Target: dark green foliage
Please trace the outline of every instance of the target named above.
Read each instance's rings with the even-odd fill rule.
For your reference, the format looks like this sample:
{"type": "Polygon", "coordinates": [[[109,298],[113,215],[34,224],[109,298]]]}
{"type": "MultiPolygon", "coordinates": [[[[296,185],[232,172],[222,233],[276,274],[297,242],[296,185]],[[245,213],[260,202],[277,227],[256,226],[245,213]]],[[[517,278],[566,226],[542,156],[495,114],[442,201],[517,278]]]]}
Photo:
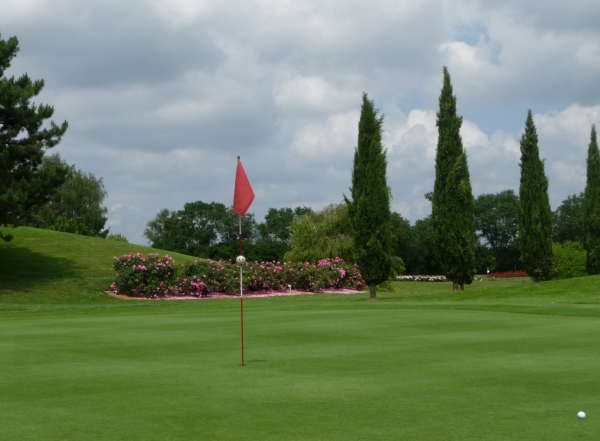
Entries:
{"type": "Polygon", "coordinates": [[[591,139],[588,150],[587,165],[587,176],[586,187],[584,197],[584,225],[586,237],[585,241],[587,253],[587,271],[589,275],[600,274],[600,155],[597,142],[596,129],[594,124],[591,131],[591,139]]]}
{"type": "MultiPolygon", "coordinates": [[[[154,247],[193,256],[213,259],[234,260],[239,254],[239,216],[223,204],[214,202],[208,203],[199,201],[185,204],[183,210],[171,211],[162,209],[153,220],[148,223],[144,235],[154,247]]],[[[293,212],[291,208],[269,209],[267,222],[257,227],[253,214],[246,214],[242,219],[243,253],[248,261],[282,261],[289,245],[285,240],[288,228],[286,214],[292,212],[292,216],[310,209],[297,207],[293,212]],[[262,227],[261,236],[257,238],[257,230],[262,227]]]]}
{"type": "Polygon", "coordinates": [[[351,200],[346,199],[349,209],[349,214],[354,240],[356,259],[363,277],[371,292],[371,298],[376,298],[376,285],[387,280],[391,274],[392,242],[390,212],[390,191],[387,185],[386,177],[387,159],[381,140],[383,117],[379,115],[373,104],[364,92],[358,131],[358,143],[355,153],[352,177],[351,200]]]}
{"type": "Polygon", "coordinates": [[[473,215],[473,199],[466,156],[460,135],[462,119],[456,112],[456,97],[454,96],[448,70],[444,67],[443,71],[444,75],[443,85],[439,100],[440,109],[437,115],[438,139],[436,154],[436,172],[432,202],[432,214],[435,246],[446,277],[453,281],[455,289],[471,283],[475,272],[475,233],[473,215]]]}
{"type": "Polygon", "coordinates": [[[539,155],[537,132],[533,121],[531,109],[529,110],[523,135],[520,142],[521,158],[520,168],[521,172],[519,198],[520,196],[519,225],[519,243],[521,251],[521,257],[526,272],[534,281],[550,279],[552,264],[552,215],[548,195],[548,181],[544,171],[544,164],[539,155]]]}
{"type": "Polygon", "coordinates": [[[101,178],[97,178],[92,174],[83,172],[61,160],[60,155],[56,154],[44,158],[41,170],[53,174],[62,173],[62,170],[66,170],[66,180],[50,198],[47,203],[32,210],[26,222],[29,226],[52,229],[58,231],[105,238],[110,230],[104,229],[107,219],[107,208],[102,205],[107,194],[101,178]]]}
{"type": "Polygon", "coordinates": [[[585,243],[585,230],[583,213],[584,197],[583,192],[578,195],[575,194],[566,198],[553,214],[553,224],[552,233],[554,242],[564,243],[568,241],[585,243]]]}
{"type": "Polygon", "coordinates": [[[316,263],[320,259],[340,257],[347,262],[354,263],[354,243],[349,215],[349,209],[346,203],[336,205],[332,204],[317,212],[310,211],[302,216],[295,218],[291,225],[292,236],[289,245],[289,250],[285,255],[285,260],[316,263]]]}
{"type": "Polygon", "coordinates": [[[259,235],[261,239],[278,241],[288,243],[291,237],[290,226],[294,219],[311,211],[311,209],[307,207],[297,207],[293,210],[288,207],[279,209],[269,208],[267,215],[265,217],[265,222],[260,224],[257,226],[259,235]]]}
{"type": "Polygon", "coordinates": [[[553,243],[552,247],[553,251],[552,268],[552,279],[562,279],[585,276],[586,272],[586,252],[583,246],[580,242],[575,242],[567,241],[563,243],[553,243]]]}
{"type": "Polygon", "coordinates": [[[406,273],[413,275],[441,275],[443,271],[441,264],[438,259],[434,241],[434,235],[432,218],[430,216],[416,221],[414,225],[410,227],[410,233],[409,252],[406,258],[403,257],[406,268],[406,273]]]}
{"type": "MultiPolygon", "coordinates": [[[[176,211],[161,210],[153,220],[148,223],[143,235],[149,240],[153,247],[199,257],[210,257],[211,251],[211,246],[217,246],[213,253],[224,259],[223,253],[227,254],[228,258],[235,258],[239,253],[239,216],[234,213],[231,207],[227,208],[224,204],[214,202],[208,203],[198,201],[191,203],[185,203],[183,210],[176,211]],[[229,250],[224,253],[223,248],[229,250]]],[[[253,214],[248,214],[242,218],[242,232],[244,244],[252,242],[255,236],[256,225],[253,214]]]]}
{"type": "Polygon", "coordinates": [[[248,252],[244,251],[248,261],[269,262],[276,261],[274,262],[283,261],[285,255],[288,250],[288,244],[277,240],[262,239],[249,246],[248,252]]]}
{"type": "Polygon", "coordinates": [[[466,154],[462,153],[457,159],[448,176],[445,194],[445,203],[442,209],[445,216],[445,223],[449,227],[445,229],[445,242],[449,245],[444,252],[445,268],[446,276],[460,286],[462,290],[465,283],[470,284],[475,273],[475,244],[476,238],[474,228],[472,189],[470,183],[466,154]]]}
{"type": "MultiPolygon", "coordinates": [[[[519,197],[511,190],[507,190],[494,194],[482,194],[475,199],[474,206],[475,227],[477,234],[483,245],[491,249],[493,260],[486,262],[483,250],[475,251],[482,264],[485,263],[484,270],[489,266],[492,271],[498,271],[517,270],[520,256],[518,245],[518,221],[519,197]]],[[[478,264],[478,272],[482,271],[481,264],[478,264]]]]}
{"type": "Polygon", "coordinates": [[[392,240],[392,254],[401,258],[405,263],[411,252],[411,229],[410,222],[398,213],[392,212],[390,216],[392,240]]]}
{"type": "Polygon", "coordinates": [[[66,121],[59,126],[51,121],[48,127],[43,127],[44,122],[53,116],[54,110],[50,105],[37,105],[31,102],[41,91],[44,85],[44,80],[32,81],[26,73],[17,79],[5,77],[5,70],[9,68],[19,49],[17,37],[13,37],[6,40],[0,39],[0,224],[8,224],[19,225],[25,222],[27,213],[34,207],[44,204],[53,193],[64,181],[65,175],[59,172],[54,174],[39,168],[46,150],[58,144],[67,129],[66,121]]]}

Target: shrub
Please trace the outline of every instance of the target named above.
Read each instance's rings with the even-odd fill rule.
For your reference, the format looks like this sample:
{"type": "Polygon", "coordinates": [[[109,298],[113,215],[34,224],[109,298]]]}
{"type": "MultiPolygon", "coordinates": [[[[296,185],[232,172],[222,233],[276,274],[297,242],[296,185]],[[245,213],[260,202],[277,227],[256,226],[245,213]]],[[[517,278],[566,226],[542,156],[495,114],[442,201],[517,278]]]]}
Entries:
{"type": "Polygon", "coordinates": [[[107,237],[108,240],[120,241],[121,242],[129,243],[127,238],[125,235],[118,233],[116,234],[109,234],[107,237]]]}
{"type": "Polygon", "coordinates": [[[158,254],[150,254],[146,257],[139,253],[135,254],[127,254],[119,257],[115,257],[114,267],[116,272],[115,281],[110,287],[117,293],[123,293],[128,295],[149,297],[166,295],[173,286],[176,279],[173,259],[167,255],[161,258],[158,254]]]}
{"type": "Polygon", "coordinates": [[[577,277],[586,275],[586,252],[582,244],[578,242],[573,242],[567,241],[561,244],[559,243],[553,243],[552,249],[553,253],[552,266],[552,270],[551,272],[552,278],[561,279],[577,277]]]}
{"type": "MultiPolygon", "coordinates": [[[[157,255],[150,255],[146,260],[140,253],[115,257],[116,282],[111,286],[114,292],[137,296],[162,296],[167,294],[205,296],[212,292],[239,293],[239,268],[230,262],[209,260],[197,260],[187,265],[183,264],[177,268],[176,274],[173,260],[166,255],[161,261],[157,255]]],[[[244,291],[277,290],[285,290],[289,285],[295,289],[316,292],[326,289],[363,289],[364,282],[357,266],[349,264],[338,258],[321,260],[316,264],[293,262],[247,262],[244,267],[244,291]]]]}
{"type": "Polygon", "coordinates": [[[404,274],[406,270],[406,268],[404,262],[402,258],[398,256],[393,256],[392,259],[392,263],[391,268],[392,276],[391,278],[393,279],[404,274]]]}

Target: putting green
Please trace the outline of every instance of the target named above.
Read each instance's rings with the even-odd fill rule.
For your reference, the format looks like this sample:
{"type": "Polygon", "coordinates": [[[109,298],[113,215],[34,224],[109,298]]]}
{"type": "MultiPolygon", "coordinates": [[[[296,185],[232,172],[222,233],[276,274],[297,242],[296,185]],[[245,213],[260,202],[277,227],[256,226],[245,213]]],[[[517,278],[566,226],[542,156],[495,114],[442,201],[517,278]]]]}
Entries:
{"type": "Polygon", "coordinates": [[[393,440],[580,440],[595,439],[600,431],[600,392],[597,384],[600,355],[600,304],[522,304],[502,307],[484,302],[397,301],[398,294],[387,294],[388,300],[367,301],[365,295],[253,299],[246,300],[246,367],[240,366],[239,302],[232,300],[172,302],[127,302],[84,308],[72,306],[46,310],[18,310],[0,313],[0,440],[393,440]],[[585,420],[576,419],[580,409],[588,413],[585,420]]]}

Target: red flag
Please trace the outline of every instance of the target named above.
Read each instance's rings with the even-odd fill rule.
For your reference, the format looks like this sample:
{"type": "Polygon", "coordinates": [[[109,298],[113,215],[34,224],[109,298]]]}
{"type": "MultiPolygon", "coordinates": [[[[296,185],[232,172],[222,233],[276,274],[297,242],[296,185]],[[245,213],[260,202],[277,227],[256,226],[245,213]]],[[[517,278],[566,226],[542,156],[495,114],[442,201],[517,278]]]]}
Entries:
{"type": "Polygon", "coordinates": [[[239,155],[236,173],[234,196],[233,211],[240,216],[244,216],[253,201],[255,196],[249,181],[243,168],[239,155]]]}

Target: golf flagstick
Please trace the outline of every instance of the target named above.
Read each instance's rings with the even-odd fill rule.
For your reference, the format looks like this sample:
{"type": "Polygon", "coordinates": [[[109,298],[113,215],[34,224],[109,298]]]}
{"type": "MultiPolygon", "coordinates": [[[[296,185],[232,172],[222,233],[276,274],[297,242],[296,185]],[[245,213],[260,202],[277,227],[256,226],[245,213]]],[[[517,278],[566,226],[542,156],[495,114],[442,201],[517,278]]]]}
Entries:
{"type": "Polygon", "coordinates": [[[245,366],[244,355],[244,334],[243,311],[243,270],[246,260],[243,255],[242,242],[242,218],[246,213],[255,197],[254,193],[241,163],[239,155],[236,172],[234,195],[233,211],[240,216],[239,219],[239,255],[236,259],[236,263],[240,268],[240,302],[241,324],[241,339],[242,361],[242,366],[245,366]]]}
{"type": "MultiPolygon", "coordinates": [[[[241,264],[240,267],[240,301],[241,323],[241,354],[242,366],[245,366],[244,355],[244,325],[243,302],[243,269],[241,264]]],[[[242,232],[241,228],[242,224],[242,215],[239,218],[239,256],[243,257],[242,240],[242,232]]]]}

